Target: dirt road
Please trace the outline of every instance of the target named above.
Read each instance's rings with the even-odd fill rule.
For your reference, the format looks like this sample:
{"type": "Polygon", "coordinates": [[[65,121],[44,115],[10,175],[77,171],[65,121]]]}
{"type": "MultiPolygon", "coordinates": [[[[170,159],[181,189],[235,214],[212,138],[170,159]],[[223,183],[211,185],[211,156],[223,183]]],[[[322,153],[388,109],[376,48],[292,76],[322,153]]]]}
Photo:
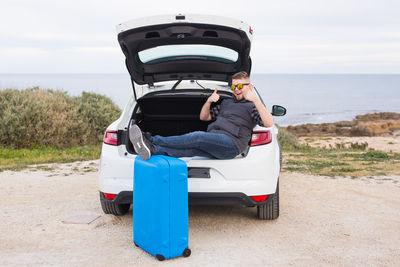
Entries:
{"type": "Polygon", "coordinates": [[[97,166],[97,161],[56,165],[54,170],[35,170],[16,172],[0,172],[1,203],[0,208],[0,266],[30,265],[85,266],[158,266],[162,265],[197,266],[288,266],[332,265],[353,266],[396,266],[400,261],[400,177],[380,177],[356,179],[319,177],[293,173],[283,173],[280,179],[281,215],[276,221],[262,221],[255,219],[256,209],[243,207],[190,207],[189,243],[193,254],[188,258],[178,258],[161,263],[135,246],[132,241],[132,212],[122,218],[103,214],[98,200],[97,173],[89,171],[97,166]],[[100,215],[101,217],[90,224],[63,224],[63,220],[76,215],[100,215]]]}

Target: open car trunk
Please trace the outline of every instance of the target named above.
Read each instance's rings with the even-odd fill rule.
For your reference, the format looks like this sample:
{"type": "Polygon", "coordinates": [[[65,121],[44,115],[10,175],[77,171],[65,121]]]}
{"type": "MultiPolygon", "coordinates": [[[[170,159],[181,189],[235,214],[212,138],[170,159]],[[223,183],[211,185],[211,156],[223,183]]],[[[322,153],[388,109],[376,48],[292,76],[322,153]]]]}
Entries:
{"type": "MultiPolygon", "coordinates": [[[[143,132],[149,132],[153,135],[170,136],[183,134],[195,131],[206,131],[208,125],[213,121],[200,121],[199,116],[202,106],[213,91],[208,89],[202,90],[189,89],[189,90],[180,89],[176,90],[161,91],[148,94],[138,99],[137,104],[131,117],[143,132]]],[[[233,94],[229,92],[218,91],[220,98],[219,103],[223,98],[233,97],[233,94]]],[[[126,142],[127,150],[131,153],[135,153],[133,147],[128,138],[126,138],[126,142]]],[[[217,104],[213,102],[212,106],[217,104]]]]}
{"type": "MultiPolygon", "coordinates": [[[[117,26],[119,44],[126,58],[125,62],[133,84],[153,86],[156,82],[183,80],[201,80],[220,81],[230,83],[232,75],[240,71],[246,71],[249,75],[251,71],[251,63],[250,52],[252,35],[253,31],[249,25],[240,20],[208,15],[189,14],[183,15],[174,15],[153,16],[145,19],[141,18],[122,23],[117,26]]],[[[132,88],[136,100],[137,100],[136,89],[132,88]]]]}

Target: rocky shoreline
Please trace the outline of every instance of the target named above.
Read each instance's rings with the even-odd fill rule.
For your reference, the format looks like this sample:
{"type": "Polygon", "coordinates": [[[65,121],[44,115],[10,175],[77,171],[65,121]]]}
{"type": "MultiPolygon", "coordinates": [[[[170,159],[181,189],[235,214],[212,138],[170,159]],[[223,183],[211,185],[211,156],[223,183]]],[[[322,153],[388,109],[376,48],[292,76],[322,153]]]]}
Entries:
{"type": "Polygon", "coordinates": [[[333,123],[311,124],[306,124],[294,126],[280,127],[299,137],[310,136],[387,136],[396,136],[400,135],[400,113],[386,112],[381,113],[375,113],[355,116],[357,117],[351,121],[342,121],[333,123]]]}

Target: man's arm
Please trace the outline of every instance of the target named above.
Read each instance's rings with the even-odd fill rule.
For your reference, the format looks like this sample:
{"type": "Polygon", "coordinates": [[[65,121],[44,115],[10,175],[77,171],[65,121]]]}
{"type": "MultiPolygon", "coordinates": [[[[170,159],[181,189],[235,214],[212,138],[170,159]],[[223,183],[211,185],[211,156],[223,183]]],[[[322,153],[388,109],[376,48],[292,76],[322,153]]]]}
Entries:
{"type": "Polygon", "coordinates": [[[213,102],[217,102],[219,100],[219,96],[217,93],[217,89],[216,87],[213,93],[207,100],[203,105],[200,114],[200,120],[205,121],[210,121],[211,119],[210,109],[211,105],[213,102]]]}
{"type": "Polygon", "coordinates": [[[251,85],[249,89],[244,96],[246,100],[253,102],[260,116],[264,126],[267,127],[271,127],[273,124],[274,123],[273,118],[271,114],[263,104],[259,98],[254,91],[252,85],[251,85]]]}
{"type": "Polygon", "coordinates": [[[273,118],[271,114],[263,104],[260,99],[257,100],[253,102],[255,104],[256,108],[259,113],[264,126],[267,127],[271,127],[274,123],[273,118]]]}

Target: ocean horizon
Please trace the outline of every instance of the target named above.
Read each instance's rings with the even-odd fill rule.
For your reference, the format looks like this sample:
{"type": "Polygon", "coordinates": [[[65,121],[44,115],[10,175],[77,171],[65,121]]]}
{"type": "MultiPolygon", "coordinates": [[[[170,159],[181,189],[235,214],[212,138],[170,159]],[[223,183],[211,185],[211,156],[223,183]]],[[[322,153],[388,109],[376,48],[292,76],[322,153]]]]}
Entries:
{"type": "MultiPolygon", "coordinates": [[[[357,115],[380,112],[395,112],[400,113],[400,74],[264,74],[256,73],[251,76],[252,82],[262,97],[266,105],[270,110],[273,104],[281,105],[287,108],[287,114],[283,117],[275,117],[276,123],[282,126],[310,123],[327,123],[354,119],[357,115]]],[[[97,93],[109,96],[122,110],[133,93],[129,74],[119,73],[20,73],[16,74],[3,72],[0,76],[0,90],[8,88],[21,90],[37,86],[41,88],[67,91],[70,96],[78,96],[84,91],[97,93]]]]}

